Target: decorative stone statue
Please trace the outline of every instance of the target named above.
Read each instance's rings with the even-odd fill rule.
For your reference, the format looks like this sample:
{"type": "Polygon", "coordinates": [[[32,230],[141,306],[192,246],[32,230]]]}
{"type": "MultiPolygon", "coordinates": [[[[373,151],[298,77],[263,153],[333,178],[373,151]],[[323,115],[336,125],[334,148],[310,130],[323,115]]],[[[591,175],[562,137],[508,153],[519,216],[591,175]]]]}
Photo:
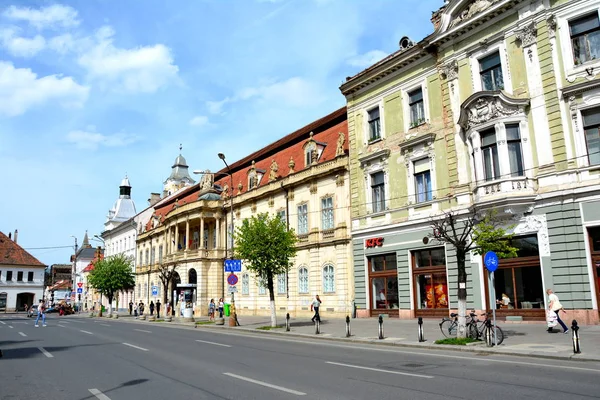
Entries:
{"type": "Polygon", "coordinates": [[[228,184],[224,184],[221,196],[222,196],[223,199],[228,199],[229,197],[229,188],[228,184]]]}
{"type": "Polygon", "coordinates": [[[345,136],[343,132],[339,132],[338,140],[337,141],[336,156],[339,156],[344,155],[345,151],[344,153],[345,136]]]}
{"type": "Polygon", "coordinates": [[[203,190],[209,190],[213,188],[213,181],[214,177],[212,173],[208,170],[203,174],[200,185],[202,191],[203,190]]]}
{"type": "Polygon", "coordinates": [[[270,168],[269,181],[273,181],[277,179],[278,166],[277,162],[273,158],[270,168]]]}
{"type": "Polygon", "coordinates": [[[295,173],[295,169],[294,171],[295,165],[295,160],[294,162],[293,157],[290,157],[290,159],[288,163],[289,171],[290,174],[295,173]]]}

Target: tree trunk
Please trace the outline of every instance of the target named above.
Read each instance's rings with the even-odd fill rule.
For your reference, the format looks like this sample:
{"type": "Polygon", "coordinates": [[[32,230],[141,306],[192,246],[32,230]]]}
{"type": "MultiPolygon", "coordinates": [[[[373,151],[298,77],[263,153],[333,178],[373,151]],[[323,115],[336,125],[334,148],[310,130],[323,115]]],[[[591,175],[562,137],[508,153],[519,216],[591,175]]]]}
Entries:
{"type": "Polygon", "coordinates": [[[271,327],[276,327],[277,325],[277,321],[275,305],[275,298],[273,284],[273,278],[272,274],[269,274],[267,280],[267,284],[269,292],[270,300],[271,322],[271,327]]]}
{"type": "Polygon", "coordinates": [[[458,327],[457,338],[466,338],[466,324],[467,302],[467,290],[466,286],[467,282],[467,276],[465,266],[466,252],[463,248],[457,247],[456,250],[458,277],[458,327]]]}
{"type": "Polygon", "coordinates": [[[112,306],[114,295],[112,294],[108,294],[107,297],[108,297],[109,305],[109,314],[107,315],[111,316],[112,314],[112,306]]]}

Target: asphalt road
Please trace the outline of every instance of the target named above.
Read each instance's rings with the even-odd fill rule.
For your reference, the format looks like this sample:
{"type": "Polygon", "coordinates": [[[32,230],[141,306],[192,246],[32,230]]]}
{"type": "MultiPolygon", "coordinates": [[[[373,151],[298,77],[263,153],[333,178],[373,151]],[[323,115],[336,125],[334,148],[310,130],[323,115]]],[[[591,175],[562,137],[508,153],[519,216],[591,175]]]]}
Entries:
{"type": "Polygon", "coordinates": [[[358,345],[325,341],[274,337],[270,335],[226,333],[219,330],[171,327],[166,323],[145,323],[53,316],[48,317],[48,327],[35,328],[31,319],[7,316],[0,317],[0,347],[4,356],[0,360],[0,399],[102,399],[289,399],[296,398],[323,399],[522,399],[545,399],[552,398],[587,399],[600,397],[600,364],[520,357],[480,356],[467,353],[358,345]]]}

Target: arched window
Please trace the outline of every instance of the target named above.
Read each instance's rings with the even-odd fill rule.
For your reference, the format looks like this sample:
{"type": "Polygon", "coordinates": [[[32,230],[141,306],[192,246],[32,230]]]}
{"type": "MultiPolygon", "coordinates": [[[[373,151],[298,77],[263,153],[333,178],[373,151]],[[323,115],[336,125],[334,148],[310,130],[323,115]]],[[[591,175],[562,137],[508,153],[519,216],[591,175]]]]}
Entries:
{"type": "Polygon", "coordinates": [[[335,292],[335,273],[334,266],[330,264],[329,264],[324,267],[323,268],[323,292],[326,293],[331,293],[335,292]]]}
{"type": "Polygon", "coordinates": [[[197,284],[197,274],[195,269],[190,269],[188,273],[188,283],[191,284],[197,284]]]}
{"type": "Polygon", "coordinates": [[[277,293],[280,294],[285,294],[287,291],[287,273],[277,274],[277,293]]]}
{"type": "Polygon", "coordinates": [[[242,294],[244,295],[248,295],[249,293],[249,275],[246,273],[245,272],[242,276],[242,294]]]}
{"type": "Polygon", "coordinates": [[[301,293],[308,293],[309,291],[309,278],[308,269],[305,267],[301,267],[298,272],[298,292],[301,293]]]}
{"type": "Polygon", "coordinates": [[[267,283],[264,279],[260,278],[257,278],[258,292],[259,295],[265,295],[266,293],[266,289],[267,283]]]}

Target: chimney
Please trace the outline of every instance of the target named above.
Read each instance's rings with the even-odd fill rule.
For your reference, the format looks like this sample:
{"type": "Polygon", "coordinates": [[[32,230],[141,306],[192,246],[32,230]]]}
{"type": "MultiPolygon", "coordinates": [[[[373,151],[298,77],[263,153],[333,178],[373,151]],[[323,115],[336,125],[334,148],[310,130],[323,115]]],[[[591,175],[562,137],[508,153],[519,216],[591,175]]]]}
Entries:
{"type": "Polygon", "coordinates": [[[15,229],[14,236],[14,242],[17,243],[18,233],[18,229],[15,229]]]}
{"type": "Polygon", "coordinates": [[[169,194],[167,190],[163,190],[162,197],[162,198],[166,198],[169,194]]]}
{"type": "Polygon", "coordinates": [[[159,202],[161,198],[161,197],[160,193],[151,193],[151,196],[149,200],[148,201],[150,206],[152,206],[159,202]]]}
{"type": "Polygon", "coordinates": [[[9,240],[12,239],[12,234],[10,231],[8,235],[9,240]]]}

